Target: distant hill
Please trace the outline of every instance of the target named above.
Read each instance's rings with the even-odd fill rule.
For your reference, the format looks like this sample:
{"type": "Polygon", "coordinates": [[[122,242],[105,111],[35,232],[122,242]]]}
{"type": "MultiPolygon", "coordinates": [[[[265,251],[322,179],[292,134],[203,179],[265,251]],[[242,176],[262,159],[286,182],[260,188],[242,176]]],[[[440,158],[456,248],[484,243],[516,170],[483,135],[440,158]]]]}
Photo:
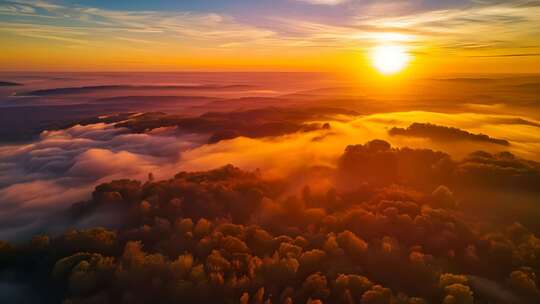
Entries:
{"type": "Polygon", "coordinates": [[[45,96],[54,95],[77,94],[93,93],[103,91],[110,91],[133,90],[143,91],[152,90],[235,90],[252,88],[252,86],[246,85],[227,85],[223,86],[213,85],[139,85],[141,86],[133,85],[100,85],[96,86],[71,87],[59,88],[45,89],[26,92],[25,95],[32,96],[45,96]]]}
{"type": "Polygon", "coordinates": [[[20,86],[23,84],[12,82],[0,81],[0,87],[9,86],[20,86]]]}

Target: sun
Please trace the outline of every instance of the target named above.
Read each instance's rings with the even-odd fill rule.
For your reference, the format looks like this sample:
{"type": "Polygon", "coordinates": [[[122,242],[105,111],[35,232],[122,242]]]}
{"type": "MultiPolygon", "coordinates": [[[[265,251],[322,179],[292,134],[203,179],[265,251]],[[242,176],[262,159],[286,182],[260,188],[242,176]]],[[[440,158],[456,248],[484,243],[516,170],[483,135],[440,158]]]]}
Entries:
{"type": "Polygon", "coordinates": [[[407,52],[405,48],[397,45],[382,45],[375,47],[372,51],[371,58],[373,66],[381,73],[387,75],[394,74],[404,69],[407,65],[410,60],[410,56],[407,52]]]}

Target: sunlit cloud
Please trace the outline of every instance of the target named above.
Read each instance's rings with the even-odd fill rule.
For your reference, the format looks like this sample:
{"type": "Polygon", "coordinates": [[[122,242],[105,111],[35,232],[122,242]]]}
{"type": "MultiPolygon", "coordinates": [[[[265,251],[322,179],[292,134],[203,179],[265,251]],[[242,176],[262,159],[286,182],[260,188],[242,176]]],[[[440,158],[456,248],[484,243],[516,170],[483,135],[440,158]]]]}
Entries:
{"type": "Polygon", "coordinates": [[[498,2],[464,8],[453,8],[423,12],[394,17],[373,19],[367,21],[363,19],[358,20],[360,24],[368,24],[382,28],[405,29],[413,28],[422,34],[420,38],[423,42],[459,49],[484,48],[498,49],[511,46],[515,47],[536,40],[531,31],[540,20],[540,6],[533,5],[528,1],[510,1],[508,2],[498,2]],[[489,33],[497,33],[496,38],[489,33]]]}
{"type": "Polygon", "coordinates": [[[175,36],[196,41],[205,40],[211,41],[218,40],[228,42],[241,39],[245,43],[247,38],[255,39],[272,35],[272,31],[259,29],[251,26],[238,23],[231,17],[212,13],[203,14],[188,12],[126,11],[115,11],[96,8],[77,6],[63,6],[41,1],[35,2],[23,1],[19,3],[0,4],[0,21],[10,15],[14,9],[18,11],[32,12],[31,19],[21,15],[20,19],[4,21],[2,31],[24,36],[55,39],[69,41],[73,39],[69,35],[76,31],[89,41],[97,39],[94,35],[96,31],[105,35],[99,35],[99,39],[105,39],[123,34],[132,34],[140,37],[122,37],[126,39],[144,39],[139,36],[159,36],[151,40],[175,36]],[[44,33],[39,36],[31,32],[39,32],[44,33]]]}
{"type": "MultiPolygon", "coordinates": [[[[536,25],[540,22],[540,4],[536,1],[436,2],[427,2],[423,5],[412,3],[305,0],[303,5],[318,9],[324,4],[330,6],[327,10],[338,10],[331,14],[321,12],[318,16],[289,14],[286,10],[266,11],[253,11],[258,17],[249,16],[244,12],[203,11],[199,12],[176,10],[115,10],[56,2],[18,0],[0,3],[0,31],[7,43],[23,41],[29,44],[49,41],[61,47],[81,47],[85,50],[91,46],[107,48],[111,54],[121,51],[127,56],[132,55],[144,63],[159,54],[173,59],[190,53],[207,55],[207,62],[213,58],[225,65],[231,61],[246,62],[249,56],[239,56],[237,50],[247,50],[259,54],[248,64],[254,64],[271,53],[274,58],[286,57],[293,53],[298,57],[318,49],[325,52],[325,56],[335,56],[342,52],[367,54],[372,47],[386,43],[396,43],[424,56],[450,53],[456,54],[465,53],[463,57],[537,53],[540,33],[536,25]],[[134,55],[133,43],[146,43],[145,54],[134,55]]],[[[297,61],[281,61],[291,64],[297,61]]]]}

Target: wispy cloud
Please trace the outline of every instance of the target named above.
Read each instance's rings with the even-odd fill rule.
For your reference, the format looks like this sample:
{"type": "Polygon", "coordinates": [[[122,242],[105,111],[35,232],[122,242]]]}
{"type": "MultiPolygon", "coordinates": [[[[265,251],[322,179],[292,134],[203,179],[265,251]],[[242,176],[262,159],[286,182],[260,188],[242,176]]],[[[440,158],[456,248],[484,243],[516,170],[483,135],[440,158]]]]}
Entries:
{"type": "Polygon", "coordinates": [[[253,11],[248,14],[244,11],[210,12],[130,10],[115,10],[39,0],[0,1],[0,33],[8,33],[30,42],[34,39],[47,40],[53,43],[71,46],[99,45],[132,48],[134,43],[145,43],[145,51],[159,53],[165,46],[195,53],[199,50],[214,50],[218,52],[244,49],[266,51],[278,48],[302,53],[302,48],[359,52],[381,43],[398,43],[409,47],[410,51],[425,56],[441,53],[461,53],[465,56],[509,56],[513,54],[538,53],[540,49],[540,0],[484,1],[473,0],[408,2],[394,1],[296,0],[289,2],[305,2],[304,7],[323,11],[316,15],[300,14],[281,10],[253,11]],[[325,10],[335,12],[326,14],[325,10]],[[329,8],[320,8],[327,4],[329,8]]]}
{"type": "Polygon", "coordinates": [[[540,53],[516,53],[512,54],[508,54],[492,55],[482,55],[470,56],[473,57],[481,57],[488,58],[507,57],[535,57],[540,56],[540,53]]]}
{"type": "Polygon", "coordinates": [[[2,31],[28,37],[47,38],[75,42],[81,42],[70,37],[74,30],[82,32],[81,39],[93,40],[120,37],[124,40],[155,40],[173,36],[190,40],[201,40],[235,42],[233,41],[245,42],[250,39],[255,39],[272,36],[272,31],[236,22],[233,17],[211,13],[173,12],[141,11],[116,11],[97,8],[78,6],[64,6],[42,1],[33,1],[19,0],[15,2],[0,3],[0,20],[4,20],[2,31]],[[131,34],[137,37],[125,37],[125,34],[131,34]],[[100,37],[94,37],[96,32],[100,33],[100,37]],[[152,36],[152,39],[148,39],[145,36],[152,36]],[[41,32],[40,36],[34,33],[41,32]]]}
{"type": "Polygon", "coordinates": [[[475,5],[464,7],[452,8],[415,13],[396,17],[382,18],[371,20],[359,19],[359,24],[367,24],[381,28],[408,29],[413,28],[423,33],[425,41],[433,43],[443,47],[452,47],[458,49],[465,49],[481,47],[501,48],[507,46],[517,47],[524,43],[529,43],[531,39],[538,40],[537,35],[540,31],[540,1],[480,1],[475,5]]]}
{"type": "Polygon", "coordinates": [[[308,3],[315,5],[338,5],[349,1],[347,0],[295,0],[298,1],[308,3]]]}

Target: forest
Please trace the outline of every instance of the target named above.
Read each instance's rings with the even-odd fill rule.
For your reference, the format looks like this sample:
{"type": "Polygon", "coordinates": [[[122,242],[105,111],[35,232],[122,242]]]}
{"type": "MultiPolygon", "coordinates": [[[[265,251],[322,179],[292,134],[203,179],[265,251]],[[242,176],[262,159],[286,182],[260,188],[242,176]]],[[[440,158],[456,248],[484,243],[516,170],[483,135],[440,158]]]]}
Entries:
{"type": "MultiPolygon", "coordinates": [[[[73,204],[60,217],[68,223],[85,223],[85,227],[65,231],[55,235],[37,235],[24,242],[0,242],[0,270],[2,278],[21,285],[10,290],[24,303],[37,299],[51,303],[220,303],[357,303],[362,304],[419,303],[536,303],[540,298],[537,274],[540,269],[540,239],[522,223],[495,219],[487,210],[481,217],[470,212],[471,208],[483,208],[476,194],[488,189],[493,198],[499,190],[526,194],[539,192],[540,168],[538,163],[521,159],[509,153],[476,152],[457,162],[447,154],[426,149],[395,148],[383,140],[374,140],[362,145],[350,145],[343,153],[336,168],[314,167],[300,175],[311,177],[312,185],[299,183],[294,176],[265,180],[258,171],[248,172],[230,165],[204,172],[179,172],[172,179],[156,181],[151,173],[146,181],[116,180],[96,186],[91,200],[73,204]],[[320,187],[321,180],[327,180],[331,187],[320,187]]],[[[501,208],[491,201],[492,208],[501,208]]]]}

